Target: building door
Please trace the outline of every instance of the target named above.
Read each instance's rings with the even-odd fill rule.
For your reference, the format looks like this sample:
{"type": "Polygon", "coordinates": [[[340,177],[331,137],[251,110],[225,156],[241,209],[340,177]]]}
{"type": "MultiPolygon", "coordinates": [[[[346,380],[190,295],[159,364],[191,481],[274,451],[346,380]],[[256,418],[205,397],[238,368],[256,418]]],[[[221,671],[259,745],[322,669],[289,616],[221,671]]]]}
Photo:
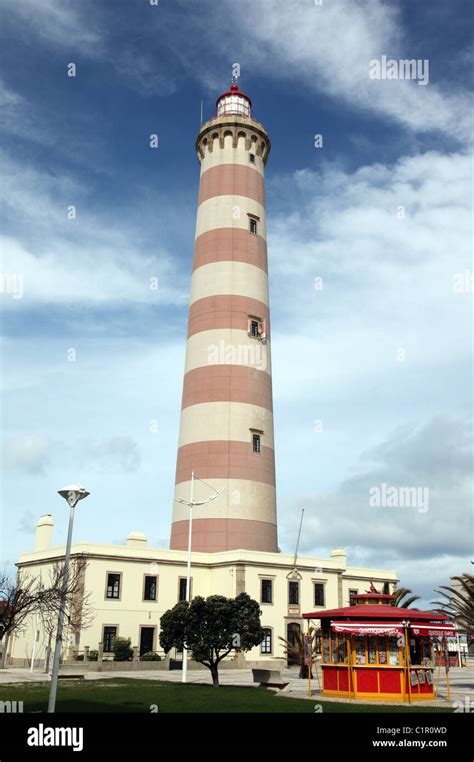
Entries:
{"type": "MultiPolygon", "coordinates": [[[[301,629],[300,625],[297,623],[290,623],[287,627],[287,640],[289,645],[294,646],[297,650],[301,639],[300,637],[301,629]]],[[[287,658],[287,665],[291,666],[295,664],[300,664],[300,660],[297,653],[289,650],[287,658]]]]}
{"type": "Polygon", "coordinates": [[[140,656],[153,650],[154,634],[155,627],[141,627],[140,634],[140,656]]]}

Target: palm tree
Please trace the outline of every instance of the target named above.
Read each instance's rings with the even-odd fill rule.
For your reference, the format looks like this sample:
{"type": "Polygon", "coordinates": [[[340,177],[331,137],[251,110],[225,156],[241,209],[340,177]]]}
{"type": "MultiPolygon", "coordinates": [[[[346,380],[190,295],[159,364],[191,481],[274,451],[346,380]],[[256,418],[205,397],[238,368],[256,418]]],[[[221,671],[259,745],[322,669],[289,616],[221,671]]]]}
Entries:
{"type": "MultiPolygon", "coordinates": [[[[291,658],[294,663],[300,665],[299,678],[308,678],[308,665],[305,664],[305,632],[304,634],[300,628],[293,633],[294,642],[288,640],[280,636],[279,639],[284,645],[284,652],[286,656],[291,658]]],[[[313,654],[315,653],[316,636],[316,632],[313,627],[310,627],[311,646],[313,654]]],[[[313,678],[312,671],[309,675],[313,678]]]]}
{"type": "Polygon", "coordinates": [[[410,608],[413,603],[420,598],[418,595],[413,595],[411,590],[407,588],[403,588],[394,589],[393,592],[394,598],[393,605],[397,607],[410,608]]]}
{"type": "Polygon", "coordinates": [[[442,586],[434,591],[442,596],[444,600],[431,602],[437,607],[435,611],[445,614],[453,618],[460,628],[467,633],[468,646],[474,642],[474,576],[469,574],[465,574],[450,578],[455,582],[450,586],[442,586]]]}

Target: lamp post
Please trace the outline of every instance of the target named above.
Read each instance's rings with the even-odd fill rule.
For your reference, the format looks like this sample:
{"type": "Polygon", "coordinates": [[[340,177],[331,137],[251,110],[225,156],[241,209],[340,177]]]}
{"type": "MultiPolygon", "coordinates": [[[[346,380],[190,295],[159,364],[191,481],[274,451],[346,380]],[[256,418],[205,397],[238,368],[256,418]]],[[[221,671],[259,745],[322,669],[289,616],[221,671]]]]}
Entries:
{"type": "Polygon", "coordinates": [[[61,595],[54,655],[50,690],[48,704],[48,713],[55,713],[55,708],[60,661],[62,646],[62,636],[64,623],[66,599],[69,571],[69,564],[75,507],[78,501],[86,497],[90,494],[85,488],[77,484],[72,484],[58,491],[61,496],[66,499],[70,508],[67,540],[64,565],[61,595]]]}
{"type": "MultiPolygon", "coordinates": [[[[219,490],[214,490],[214,494],[202,501],[194,501],[194,484],[195,474],[193,469],[191,475],[190,500],[188,501],[181,498],[175,498],[176,501],[186,505],[190,508],[188,534],[188,553],[187,568],[186,591],[186,601],[190,604],[191,559],[192,551],[192,527],[193,507],[204,505],[218,497],[223,492],[224,486],[219,490]]],[[[188,650],[183,644],[182,682],[187,683],[187,664],[188,650]]]]}
{"type": "Polygon", "coordinates": [[[410,651],[409,639],[408,631],[409,621],[404,619],[401,623],[403,627],[403,631],[404,635],[403,639],[404,653],[404,657],[406,672],[406,676],[408,692],[408,702],[411,703],[411,684],[410,661],[409,657],[410,651]]]}

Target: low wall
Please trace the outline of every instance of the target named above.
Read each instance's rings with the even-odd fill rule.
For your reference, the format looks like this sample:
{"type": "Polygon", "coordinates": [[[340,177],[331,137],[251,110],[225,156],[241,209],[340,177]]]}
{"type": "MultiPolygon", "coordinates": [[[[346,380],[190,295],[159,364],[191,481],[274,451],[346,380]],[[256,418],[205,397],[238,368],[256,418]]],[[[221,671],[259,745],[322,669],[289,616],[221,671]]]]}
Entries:
{"type": "MultiPolygon", "coordinates": [[[[61,673],[81,674],[86,672],[161,671],[169,671],[170,667],[168,658],[161,661],[126,661],[122,662],[106,661],[99,662],[93,661],[84,662],[80,661],[61,663],[61,673]]],[[[250,669],[254,668],[267,669],[286,669],[286,659],[252,660],[246,661],[245,658],[232,658],[223,660],[219,665],[219,670],[250,669]]],[[[9,660],[8,668],[30,668],[30,661],[26,659],[15,658],[9,660]]],[[[208,671],[207,667],[189,659],[188,664],[188,670],[208,671]]],[[[44,667],[38,664],[35,668],[35,673],[43,671],[44,667]]]]}

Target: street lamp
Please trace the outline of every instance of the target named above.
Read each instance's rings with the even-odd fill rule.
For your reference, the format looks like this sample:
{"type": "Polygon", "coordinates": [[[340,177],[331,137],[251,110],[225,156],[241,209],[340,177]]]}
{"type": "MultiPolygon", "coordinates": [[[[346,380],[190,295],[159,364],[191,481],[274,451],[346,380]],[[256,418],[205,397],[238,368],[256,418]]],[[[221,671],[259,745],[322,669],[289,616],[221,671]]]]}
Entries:
{"type": "Polygon", "coordinates": [[[48,713],[55,713],[55,708],[59,668],[62,646],[62,636],[65,613],[65,609],[69,570],[69,563],[71,546],[74,515],[74,511],[76,504],[90,494],[85,488],[77,484],[72,484],[58,491],[59,495],[66,499],[70,508],[67,540],[64,564],[62,587],[59,612],[51,681],[48,704],[48,713]]]}
{"type": "Polygon", "coordinates": [[[409,647],[408,632],[409,620],[404,619],[401,622],[403,629],[404,636],[403,638],[404,652],[404,656],[406,671],[406,676],[408,692],[408,700],[411,704],[411,677],[410,668],[409,651],[410,645],[409,647]]]}
{"type": "MultiPolygon", "coordinates": [[[[192,528],[193,506],[201,506],[217,498],[222,492],[224,487],[218,490],[214,490],[214,494],[204,500],[198,501],[194,500],[194,483],[195,475],[193,469],[191,473],[190,497],[189,501],[179,498],[175,498],[176,501],[188,506],[190,510],[188,532],[188,553],[187,570],[186,593],[186,601],[190,603],[191,562],[192,545],[192,528]]],[[[182,682],[187,683],[187,662],[188,650],[183,644],[182,682]]]]}

